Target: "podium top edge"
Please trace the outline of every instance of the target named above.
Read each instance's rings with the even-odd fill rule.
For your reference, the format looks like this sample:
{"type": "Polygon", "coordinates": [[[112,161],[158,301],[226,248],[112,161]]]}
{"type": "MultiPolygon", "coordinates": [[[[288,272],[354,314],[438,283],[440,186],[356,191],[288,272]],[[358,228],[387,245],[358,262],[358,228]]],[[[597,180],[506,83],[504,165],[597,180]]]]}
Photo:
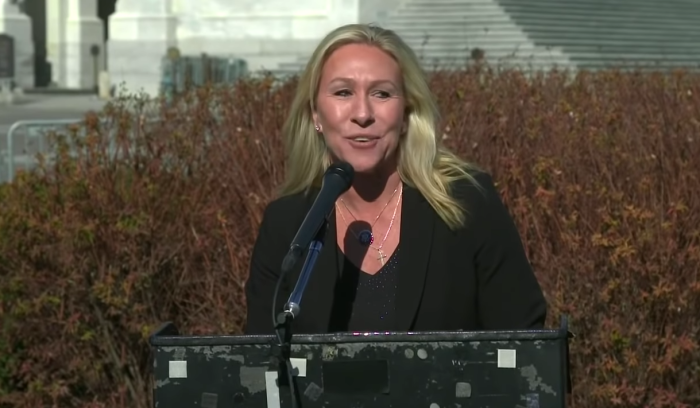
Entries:
{"type": "MultiPolygon", "coordinates": [[[[568,340],[572,333],[559,330],[525,330],[519,331],[429,332],[336,333],[332,334],[297,334],[292,336],[292,344],[304,344],[375,343],[455,342],[502,341],[506,342],[515,341],[529,342],[536,341],[568,340]]],[[[195,336],[166,333],[160,334],[156,333],[148,339],[151,346],[192,346],[259,345],[276,344],[277,338],[272,335],[247,335],[195,336]]]]}

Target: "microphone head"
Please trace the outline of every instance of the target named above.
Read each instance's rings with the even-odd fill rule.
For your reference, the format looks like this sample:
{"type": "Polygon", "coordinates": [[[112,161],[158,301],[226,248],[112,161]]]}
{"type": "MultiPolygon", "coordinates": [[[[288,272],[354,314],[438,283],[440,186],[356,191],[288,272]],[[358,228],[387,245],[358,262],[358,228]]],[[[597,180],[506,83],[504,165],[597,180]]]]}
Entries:
{"type": "Polygon", "coordinates": [[[324,178],[331,176],[336,176],[341,179],[344,185],[343,191],[349,189],[352,184],[354,177],[354,169],[349,163],[340,161],[339,162],[335,162],[329,166],[325,173],[324,178]]]}

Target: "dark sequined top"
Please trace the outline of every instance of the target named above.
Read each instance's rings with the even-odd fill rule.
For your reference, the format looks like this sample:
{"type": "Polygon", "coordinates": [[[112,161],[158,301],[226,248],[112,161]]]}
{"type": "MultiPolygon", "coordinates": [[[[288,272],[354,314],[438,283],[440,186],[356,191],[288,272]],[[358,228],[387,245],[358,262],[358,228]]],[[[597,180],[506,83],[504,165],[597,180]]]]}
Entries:
{"type": "Polygon", "coordinates": [[[372,275],[362,272],[346,257],[344,258],[343,274],[336,289],[336,302],[332,316],[331,326],[333,331],[375,331],[379,332],[395,330],[394,324],[395,312],[395,297],[398,274],[398,260],[399,248],[397,247],[385,264],[376,274],[372,275]]]}

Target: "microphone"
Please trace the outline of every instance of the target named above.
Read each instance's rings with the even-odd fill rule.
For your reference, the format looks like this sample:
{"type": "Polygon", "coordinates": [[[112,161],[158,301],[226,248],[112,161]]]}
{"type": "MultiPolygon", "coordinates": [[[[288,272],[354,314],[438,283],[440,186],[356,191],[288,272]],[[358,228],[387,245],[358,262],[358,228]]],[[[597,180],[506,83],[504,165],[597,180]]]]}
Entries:
{"type": "Polygon", "coordinates": [[[297,400],[296,388],[290,357],[291,329],[291,322],[299,315],[301,299],[318,256],[322,248],[327,224],[327,218],[334,207],[335,203],[339,196],[350,188],[354,177],[354,170],[350,164],[343,162],[332,163],[324,174],[320,191],[297,232],[282,263],[281,273],[274,292],[272,303],[272,318],[279,345],[282,358],[279,362],[278,373],[279,378],[287,378],[292,398],[292,407],[300,406],[297,400]],[[289,298],[282,312],[278,316],[276,312],[276,305],[279,291],[284,277],[296,264],[308,247],[309,251],[296,285],[289,298]]]}
{"type": "Polygon", "coordinates": [[[282,263],[282,273],[285,273],[293,268],[301,257],[303,253],[310,245],[325,222],[340,195],[347,191],[352,184],[354,176],[354,169],[349,163],[343,162],[337,162],[330,165],[324,174],[322,181],[321,189],[314,202],[307,214],[291,244],[289,250],[282,263]]]}

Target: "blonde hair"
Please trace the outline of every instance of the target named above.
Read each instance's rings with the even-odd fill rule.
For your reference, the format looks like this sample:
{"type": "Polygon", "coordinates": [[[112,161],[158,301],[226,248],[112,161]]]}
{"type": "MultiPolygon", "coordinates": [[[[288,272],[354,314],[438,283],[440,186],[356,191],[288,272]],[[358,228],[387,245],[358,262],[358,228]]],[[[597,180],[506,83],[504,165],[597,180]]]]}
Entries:
{"type": "Polygon", "coordinates": [[[323,137],[316,132],[312,115],[324,63],[333,51],[347,44],[365,44],[378,47],[393,57],[401,67],[407,106],[408,122],[407,134],[401,138],[398,150],[398,172],[403,182],[419,190],[440,217],[450,228],[455,229],[464,224],[466,211],[450,193],[449,186],[456,179],[468,179],[477,186],[476,180],[469,174],[471,166],[440,145],[437,132],[439,116],[437,105],[430,90],[426,77],[413,50],[393,31],[371,25],[349,24],[338,28],[329,33],[319,44],[299,80],[297,92],[291,106],[289,116],[283,128],[283,133],[286,139],[287,157],[286,179],[281,188],[281,195],[289,195],[301,192],[319,184],[325,170],[332,163],[323,137]]]}

